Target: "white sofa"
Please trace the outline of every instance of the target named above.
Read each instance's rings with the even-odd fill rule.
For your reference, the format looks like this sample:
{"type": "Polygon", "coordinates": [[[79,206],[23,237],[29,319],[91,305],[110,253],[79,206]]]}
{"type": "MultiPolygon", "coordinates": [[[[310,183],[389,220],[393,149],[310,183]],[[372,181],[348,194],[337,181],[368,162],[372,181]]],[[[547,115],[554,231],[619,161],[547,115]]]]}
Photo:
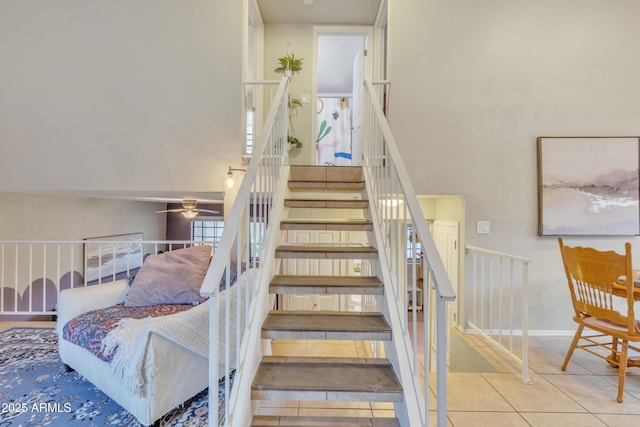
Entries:
{"type": "MultiPolygon", "coordinates": [[[[57,327],[60,357],[63,363],[74,369],[137,418],[141,424],[150,425],[171,410],[197,394],[208,386],[208,359],[197,354],[157,334],[151,333],[148,343],[147,358],[153,358],[154,371],[144,375],[151,379],[142,395],[138,395],[115,379],[109,363],[100,359],[89,351],[62,338],[64,325],[70,320],[83,313],[112,306],[123,302],[130,287],[125,280],[110,283],[64,290],[59,294],[57,310],[58,314],[57,327]]],[[[148,369],[149,364],[145,363],[143,369],[148,369]]]]}

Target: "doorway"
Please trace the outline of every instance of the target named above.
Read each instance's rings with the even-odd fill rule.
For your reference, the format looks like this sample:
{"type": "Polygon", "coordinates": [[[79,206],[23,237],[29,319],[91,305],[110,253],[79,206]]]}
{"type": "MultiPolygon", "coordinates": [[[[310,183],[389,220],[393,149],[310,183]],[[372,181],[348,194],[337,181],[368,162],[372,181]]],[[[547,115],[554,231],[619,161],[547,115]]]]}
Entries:
{"type": "Polygon", "coordinates": [[[361,86],[365,75],[370,76],[371,60],[367,47],[372,39],[373,29],[369,27],[314,27],[314,63],[312,81],[312,116],[311,129],[315,139],[315,150],[311,150],[311,164],[331,166],[361,165],[360,121],[361,101],[361,86]]]}

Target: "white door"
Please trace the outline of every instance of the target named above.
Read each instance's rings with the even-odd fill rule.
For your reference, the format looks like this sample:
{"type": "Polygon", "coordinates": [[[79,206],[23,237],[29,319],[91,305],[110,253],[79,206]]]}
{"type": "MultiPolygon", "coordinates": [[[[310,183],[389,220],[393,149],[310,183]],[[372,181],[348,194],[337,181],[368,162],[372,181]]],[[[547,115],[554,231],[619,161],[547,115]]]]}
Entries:
{"type": "MultiPolygon", "coordinates": [[[[435,243],[456,296],[458,295],[459,254],[459,223],[450,221],[434,220],[432,227],[432,233],[435,243]]],[[[435,371],[436,354],[435,331],[436,333],[435,302],[435,292],[429,284],[429,323],[430,327],[429,334],[429,346],[431,353],[429,371],[435,371]]],[[[446,329],[448,344],[450,341],[450,336],[451,328],[457,324],[458,316],[458,299],[453,303],[447,304],[446,316],[448,325],[446,329]]],[[[446,351],[447,367],[449,364],[450,358],[449,347],[446,351]]]]}
{"type": "Polygon", "coordinates": [[[362,48],[356,55],[353,62],[353,83],[352,106],[352,123],[351,127],[352,131],[351,147],[352,161],[352,165],[362,165],[362,108],[363,100],[362,93],[365,71],[366,39],[363,38],[362,42],[363,44],[362,48]]]}
{"type": "MultiPolygon", "coordinates": [[[[458,282],[459,270],[459,222],[435,220],[433,226],[433,233],[436,246],[442,259],[450,281],[456,296],[459,296],[459,286],[458,282]]],[[[458,325],[458,298],[457,300],[450,304],[448,313],[449,325],[453,327],[458,325]]]]}
{"type": "MultiPolygon", "coordinates": [[[[354,94],[350,84],[357,74],[364,76],[371,77],[371,70],[375,67],[372,60],[376,61],[375,68],[381,68],[384,57],[381,50],[377,56],[370,54],[363,56],[367,45],[382,47],[381,43],[374,45],[374,34],[373,27],[352,26],[313,26],[313,32],[312,96],[311,101],[313,106],[319,106],[315,112],[322,110],[320,99],[324,96],[341,98],[345,97],[349,99],[349,109],[352,109],[354,94]],[[327,39],[340,38],[339,44],[328,53],[324,47],[327,39]],[[358,61],[363,61],[358,72],[353,71],[355,54],[358,50],[362,50],[362,55],[358,55],[358,61]]],[[[316,147],[311,152],[310,164],[318,164],[320,159],[325,157],[318,154],[319,138],[325,133],[320,131],[322,124],[322,119],[319,124],[315,116],[311,121],[312,131],[316,147]]],[[[360,165],[362,149],[358,144],[352,144],[350,164],[360,165]]],[[[358,81],[363,82],[363,77],[358,77],[358,81]]],[[[353,121],[353,111],[351,111],[351,118],[353,121]]],[[[363,121],[356,116],[356,120],[363,121]]],[[[353,122],[350,127],[353,128],[353,122]]]]}

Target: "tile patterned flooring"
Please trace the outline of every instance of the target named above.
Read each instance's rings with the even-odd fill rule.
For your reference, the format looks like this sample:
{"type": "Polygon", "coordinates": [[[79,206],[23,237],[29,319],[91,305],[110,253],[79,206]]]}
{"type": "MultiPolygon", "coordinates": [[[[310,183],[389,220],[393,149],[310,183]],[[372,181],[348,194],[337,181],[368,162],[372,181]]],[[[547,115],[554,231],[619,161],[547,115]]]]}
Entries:
{"type": "MultiPolygon", "coordinates": [[[[623,427],[640,426],[640,370],[630,370],[626,377],[624,403],[616,403],[617,383],[617,371],[599,359],[582,351],[575,352],[566,372],[559,370],[572,337],[529,337],[529,358],[530,374],[533,384],[524,384],[519,380],[520,369],[508,358],[478,337],[465,336],[466,340],[479,352],[485,356],[498,372],[492,373],[470,372],[449,372],[448,377],[448,425],[455,427],[517,427],[521,426],[552,427],[591,427],[600,426],[623,427]]],[[[271,402],[259,401],[258,415],[320,415],[381,417],[393,415],[392,404],[368,403],[342,403],[291,401],[276,405],[271,402]]],[[[311,356],[334,355],[350,357],[360,357],[371,355],[365,343],[333,341],[324,342],[276,340],[273,347],[274,354],[281,355],[311,356]]],[[[435,409],[435,378],[430,378],[431,398],[430,407],[435,409]]],[[[435,426],[435,413],[430,420],[435,426]]]]}
{"type": "MultiPolygon", "coordinates": [[[[640,369],[631,369],[626,378],[624,401],[621,405],[615,401],[617,386],[617,371],[598,359],[582,351],[576,352],[565,373],[559,369],[571,337],[529,337],[530,376],[534,384],[522,384],[518,377],[518,369],[510,360],[494,350],[478,337],[464,337],[497,368],[497,373],[454,372],[448,373],[448,425],[455,427],[511,426],[570,427],[593,427],[597,426],[626,427],[640,427],[640,369]]],[[[382,417],[394,416],[392,404],[384,403],[316,402],[294,401],[279,402],[259,401],[257,415],[302,415],[382,417]]],[[[303,341],[275,340],[273,347],[273,355],[361,357],[371,355],[367,343],[350,341],[303,341]]],[[[52,322],[0,322],[0,331],[15,326],[53,326],[52,322]]],[[[430,377],[431,395],[431,408],[435,407],[435,379],[430,377]]],[[[432,420],[435,426],[435,415],[432,420]]]]}

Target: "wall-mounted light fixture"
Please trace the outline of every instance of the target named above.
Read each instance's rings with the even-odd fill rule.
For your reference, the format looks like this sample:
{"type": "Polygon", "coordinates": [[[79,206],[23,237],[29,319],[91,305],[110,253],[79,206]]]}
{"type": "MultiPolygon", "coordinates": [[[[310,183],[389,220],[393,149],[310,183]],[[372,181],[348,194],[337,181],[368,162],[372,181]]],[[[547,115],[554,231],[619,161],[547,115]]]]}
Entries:
{"type": "Polygon", "coordinates": [[[227,175],[227,186],[228,188],[232,188],[234,183],[233,172],[233,171],[240,172],[245,172],[246,174],[246,170],[245,169],[241,169],[233,168],[229,167],[227,175]]]}

